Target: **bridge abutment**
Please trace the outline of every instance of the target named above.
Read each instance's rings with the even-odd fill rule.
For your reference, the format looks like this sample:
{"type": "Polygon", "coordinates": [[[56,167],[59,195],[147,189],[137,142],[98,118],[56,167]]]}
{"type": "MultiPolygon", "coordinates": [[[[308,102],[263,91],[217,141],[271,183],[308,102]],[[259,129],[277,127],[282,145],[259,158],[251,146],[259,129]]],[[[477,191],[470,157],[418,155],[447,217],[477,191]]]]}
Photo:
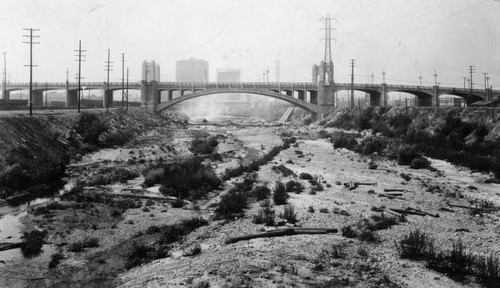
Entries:
{"type": "MultiPolygon", "coordinates": [[[[156,113],[157,111],[157,106],[159,102],[160,92],[158,89],[158,83],[155,81],[148,82],[144,81],[142,81],[141,92],[141,107],[152,113],[156,113]]],[[[171,96],[171,91],[169,91],[169,99],[171,96]]]]}
{"type": "Polygon", "coordinates": [[[38,107],[43,106],[43,91],[37,90],[33,90],[32,92],[32,96],[33,106],[37,106],[38,107]]]}
{"type": "Polygon", "coordinates": [[[77,105],[78,97],[78,90],[66,90],[66,107],[70,107],[75,106],[77,105]]]}

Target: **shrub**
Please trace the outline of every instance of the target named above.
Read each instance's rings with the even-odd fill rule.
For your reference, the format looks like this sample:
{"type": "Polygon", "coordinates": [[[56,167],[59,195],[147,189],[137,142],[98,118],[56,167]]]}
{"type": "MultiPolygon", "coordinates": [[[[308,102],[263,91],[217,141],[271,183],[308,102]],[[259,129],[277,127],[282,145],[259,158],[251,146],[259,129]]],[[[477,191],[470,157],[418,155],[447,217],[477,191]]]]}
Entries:
{"type": "Polygon", "coordinates": [[[305,172],[303,172],[299,174],[299,179],[306,180],[312,180],[313,178],[314,177],[310,174],[305,172]]]}
{"type": "Polygon", "coordinates": [[[51,255],[51,259],[48,265],[48,268],[53,268],[57,267],[62,259],[64,259],[64,255],[60,252],[58,252],[51,255]]]}
{"type": "Polygon", "coordinates": [[[191,145],[189,149],[194,155],[210,154],[213,153],[218,145],[217,137],[216,136],[212,136],[212,137],[205,139],[203,139],[199,137],[197,137],[191,141],[191,145]]]}
{"type": "Polygon", "coordinates": [[[298,221],[297,218],[297,212],[295,212],[295,206],[290,204],[289,204],[285,206],[284,207],[283,213],[280,216],[288,222],[294,224],[298,221]]]}
{"type": "Polygon", "coordinates": [[[386,147],[386,141],[379,137],[372,136],[363,139],[360,144],[356,147],[356,151],[364,155],[369,155],[373,153],[376,153],[381,154],[382,152],[386,147]]]}
{"type": "Polygon", "coordinates": [[[178,198],[173,201],[172,202],[171,204],[172,208],[182,208],[184,205],[184,201],[182,199],[178,198]]]}
{"type": "Polygon", "coordinates": [[[277,205],[283,205],[287,203],[287,200],[289,197],[288,193],[286,192],[286,188],[284,184],[282,182],[278,181],[276,181],[275,186],[273,190],[273,200],[276,206],[277,205]]]}
{"type": "Polygon", "coordinates": [[[315,213],[315,210],[313,206],[309,206],[308,208],[308,212],[311,213],[315,213]]]}
{"type": "Polygon", "coordinates": [[[362,230],[358,235],[358,239],[361,241],[373,242],[378,241],[378,238],[374,232],[370,230],[362,230]]]}
{"type": "Polygon", "coordinates": [[[184,251],[182,255],[185,257],[188,257],[197,255],[201,253],[201,248],[200,244],[195,244],[197,245],[194,245],[188,249],[184,251]]]}
{"type": "Polygon", "coordinates": [[[264,224],[267,226],[273,226],[275,222],[275,210],[268,206],[266,207],[261,208],[258,210],[258,214],[254,215],[252,221],[256,224],[264,224]]]}
{"type": "Polygon", "coordinates": [[[103,133],[102,137],[100,137],[101,148],[102,147],[110,147],[122,145],[126,143],[132,139],[134,135],[135,134],[131,131],[127,130],[119,130],[111,132],[103,133]]]}
{"type": "Polygon", "coordinates": [[[333,144],[334,148],[345,148],[349,150],[354,150],[356,146],[358,143],[356,138],[357,135],[340,131],[335,131],[330,138],[331,143],[333,144]]]}
{"type": "Polygon", "coordinates": [[[21,251],[24,257],[30,257],[37,256],[41,251],[44,241],[45,236],[46,237],[47,233],[48,232],[44,230],[42,231],[36,230],[35,230],[28,232],[24,232],[22,238],[24,239],[22,244],[21,247],[21,251]]]}
{"type": "Polygon", "coordinates": [[[295,176],[296,175],[293,171],[282,164],[281,164],[277,166],[272,166],[271,169],[274,172],[278,174],[282,174],[285,177],[291,176],[295,176]]]}
{"type": "Polygon", "coordinates": [[[329,212],[328,208],[320,208],[319,211],[321,213],[329,213],[329,212]]]}
{"type": "Polygon", "coordinates": [[[191,218],[182,220],[181,224],[184,228],[185,229],[190,232],[200,227],[208,225],[208,221],[200,217],[195,217],[191,218]]]}
{"type": "MultiPolygon", "coordinates": [[[[157,167],[159,168],[149,169],[146,171],[144,176],[145,178],[143,183],[142,186],[146,188],[162,182],[165,176],[165,170],[161,167],[157,167]]],[[[144,175],[144,170],[143,173],[144,175]]]]}
{"type": "Polygon", "coordinates": [[[260,201],[266,199],[270,196],[271,192],[271,191],[267,186],[261,185],[254,187],[254,188],[251,193],[251,195],[255,196],[259,202],[260,201]]]}
{"type": "Polygon", "coordinates": [[[89,237],[69,244],[67,248],[69,252],[80,252],[84,250],[82,249],[89,248],[98,247],[99,245],[99,241],[97,237],[89,237]]]}
{"type": "Polygon", "coordinates": [[[222,183],[215,173],[211,166],[202,164],[202,158],[197,157],[181,162],[165,164],[163,167],[165,174],[160,192],[166,196],[176,196],[182,198],[186,198],[190,197],[194,200],[200,199],[209,192],[220,187],[222,183]],[[197,191],[196,193],[192,193],[191,191],[197,191]]]}
{"type": "Polygon", "coordinates": [[[348,225],[341,228],[341,233],[343,237],[350,238],[356,238],[357,236],[357,232],[349,225],[348,225]]]}
{"type": "Polygon", "coordinates": [[[299,194],[304,191],[304,186],[301,182],[293,180],[291,180],[287,182],[285,186],[287,192],[294,192],[298,194],[299,194]]]}
{"type": "Polygon", "coordinates": [[[410,165],[414,159],[421,158],[420,153],[418,153],[415,146],[406,145],[402,145],[398,148],[397,153],[397,163],[400,165],[410,165]]]}
{"type": "Polygon", "coordinates": [[[163,245],[156,245],[152,247],[149,247],[143,244],[139,244],[135,241],[133,244],[132,250],[127,257],[126,268],[129,269],[140,265],[146,263],[150,262],[156,259],[164,258],[169,256],[170,252],[170,247],[163,245]]]}
{"type": "Polygon", "coordinates": [[[417,229],[404,236],[396,245],[397,250],[402,258],[415,259],[420,259],[424,258],[433,257],[434,253],[434,239],[417,229]]]}
{"type": "Polygon", "coordinates": [[[410,168],[415,169],[427,169],[431,167],[429,160],[425,158],[420,157],[412,160],[410,166],[410,168]]]}
{"type": "Polygon", "coordinates": [[[139,176],[138,173],[133,172],[127,169],[121,168],[104,168],[99,170],[97,176],[91,180],[86,183],[86,185],[91,186],[106,185],[111,184],[116,182],[125,183],[129,180],[133,179],[139,176]]]}
{"type": "Polygon", "coordinates": [[[247,209],[247,197],[248,197],[246,192],[242,192],[231,189],[228,193],[222,196],[220,201],[216,209],[215,214],[216,218],[220,219],[221,218],[226,218],[224,219],[233,218],[237,214],[241,214],[246,207],[247,209]]]}
{"type": "Polygon", "coordinates": [[[83,111],[80,115],[75,127],[76,132],[81,135],[84,141],[89,144],[98,146],[99,142],[99,138],[102,134],[108,130],[107,125],[95,114],[88,113],[83,111]]]}
{"type": "Polygon", "coordinates": [[[269,199],[265,199],[261,201],[260,200],[259,205],[262,207],[271,207],[271,201],[269,199]]]}
{"type": "MultiPolygon", "coordinates": [[[[345,251],[345,244],[333,244],[325,248],[322,248],[315,259],[312,260],[314,265],[313,270],[317,271],[321,271],[327,268],[332,266],[336,266],[336,259],[344,259],[347,257],[347,253],[345,251]]],[[[336,285],[332,286],[333,287],[336,285]]]]}

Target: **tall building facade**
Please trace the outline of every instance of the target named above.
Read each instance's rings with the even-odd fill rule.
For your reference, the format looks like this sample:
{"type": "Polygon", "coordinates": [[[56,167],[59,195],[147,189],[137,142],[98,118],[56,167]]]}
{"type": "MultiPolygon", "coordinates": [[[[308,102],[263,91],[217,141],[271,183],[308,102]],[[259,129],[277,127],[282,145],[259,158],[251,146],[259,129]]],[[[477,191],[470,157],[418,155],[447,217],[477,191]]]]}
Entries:
{"type": "Polygon", "coordinates": [[[241,80],[241,70],[239,69],[217,69],[217,82],[240,82],[241,80]]]}
{"type": "Polygon", "coordinates": [[[142,80],[147,82],[154,81],[160,82],[160,67],[154,60],[150,62],[146,61],[143,61],[142,68],[142,80]]]}
{"type": "Polygon", "coordinates": [[[176,62],[176,82],[209,82],[209,64],[206,60],[200,59],[191,58],[186,60],[180,60],[176,62]]]}

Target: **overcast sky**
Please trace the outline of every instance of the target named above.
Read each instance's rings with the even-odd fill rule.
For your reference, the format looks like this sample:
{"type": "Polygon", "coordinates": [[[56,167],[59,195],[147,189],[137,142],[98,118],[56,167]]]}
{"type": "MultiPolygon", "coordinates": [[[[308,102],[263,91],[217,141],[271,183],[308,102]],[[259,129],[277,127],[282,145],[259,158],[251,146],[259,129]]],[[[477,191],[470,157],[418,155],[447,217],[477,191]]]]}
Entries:
{"type": "MultiPolygon", "coordinates": [[[[269,81],[275,81],[276,61],[280,60],[280,81],[311,81],[311,66],[324,58],[324,45],[321,18],[328,14],[337,20],[332,22],[333,30],[332,55],[335,67],[335,82],[350,82],[350,59],[356,59],[355,83],[370,83],[372,70],[375,75],[375,83],[382,83],[382,68],[386,70],[386,83],[418,85],[420,73],[424,86],[434,83],[434,69],[442,86],[462,86],[470,64],[475,66],[474,81],[477,87],[484,87],[483,71],[489,73],[491,85],[500,90],[500,1],[491,0],[227,0],[70,0],[0,0],[0,52],[7,52],[7,67],[11,82],[29,82],[29,69],[23,65],[29,64],[29,45],[23,43],[23,28],[39,28],[40,45],[34,46],[34,61],[39,67],[34,69],[34,81],[65,81],[68,67],[70,79],[74,79],[78,66],[74,56],[80,39],[87,54],[86,61],[82,65],[82,74],[86,81],[106,81],[104,65],[109,47],[114,67],[110,77],[112,81],[121,81],[121,53],[125,53],[125,67],[130,67],[130,81],[140,81],[142,60],[154,60],[160,64],[162,80],[175,81],[175,61],[194,57],[209,61],[211,82],[216,80],[215,71],[222,68],[241,68],[243,81],[261,81],[263,71],[269,68],[269,81]]],[[[3,58],[0,64],[3,70],[3,58]]]]}

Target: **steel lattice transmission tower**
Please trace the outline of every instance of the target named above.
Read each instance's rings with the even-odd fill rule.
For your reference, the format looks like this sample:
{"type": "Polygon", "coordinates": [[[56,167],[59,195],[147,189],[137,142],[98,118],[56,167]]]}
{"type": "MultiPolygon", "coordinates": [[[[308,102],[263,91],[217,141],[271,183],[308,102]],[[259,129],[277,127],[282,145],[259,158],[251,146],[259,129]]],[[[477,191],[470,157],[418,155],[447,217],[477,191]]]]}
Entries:
{"type": "Polygon", "coordinates": [[[332,38],[331,35],[331,31],[336,29],[331,27],[331,22],[333,18],[328,15],[328,16],[320,19],[324,21],[325,27],[321,29],[323,29],[325,33],[324,41],[325,41],[324,59],[322,65],[323,78],[326,84],[334,83],[334,68],[332,58],[331,42],[332,38]]]}

